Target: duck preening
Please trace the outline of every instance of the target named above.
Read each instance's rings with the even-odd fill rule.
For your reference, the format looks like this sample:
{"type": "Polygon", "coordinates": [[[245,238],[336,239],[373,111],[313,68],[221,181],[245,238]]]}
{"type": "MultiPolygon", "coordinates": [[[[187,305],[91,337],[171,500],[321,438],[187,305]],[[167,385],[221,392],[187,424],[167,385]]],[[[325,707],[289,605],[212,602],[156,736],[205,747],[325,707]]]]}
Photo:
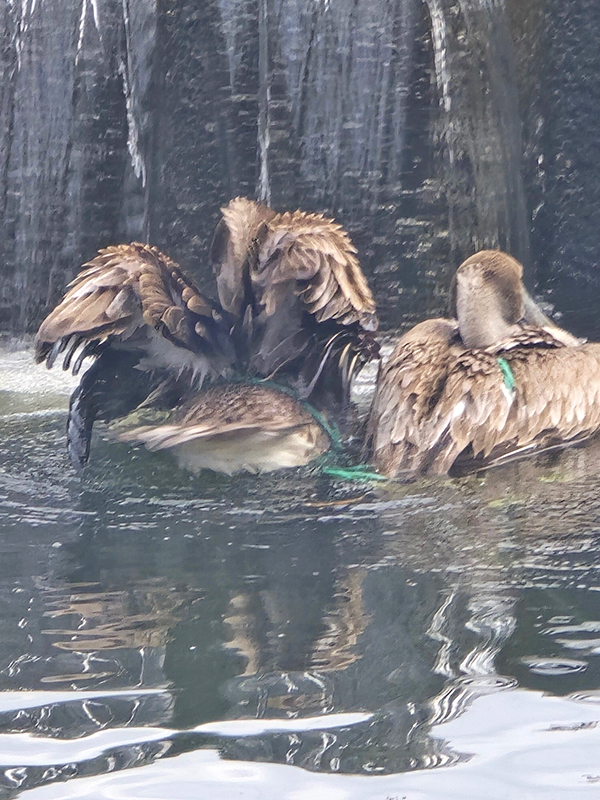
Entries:
{"type": "Polygon", "coordinates": [[[58,358],[77,375],[86,356],[94,359],[71,397],[68,422],[68,449],[73,464],[81,468],[88,459],[94,421],[112,422],[138,409],[176,409],[166,424],[121,432],[120,437],[143,443],[152,450],[170,449],[185,466],[194,469],[208,468],[231,473],[241,470],[262,471],[306,464],[329,448],[331,430],[327,417],[347,411],[351,379],[365,362],[377,356],[375,304],[350,240],[339,224],[320,215],[298,211],[279,214],[262,204],[239,197],[223,209],[210,254],[216,274],[219,302],[208,299],[176,264],[154,247],[137,243],[106,248],[84,266],[57,307],[45,318],[36,336],[36,360],[52,367],[58,358]]]}
{"type": "Polygon", "coordinates": [[[458,269],[452,286],[452,303],[457,319],[433,319],[418,324],[400,339],[387,363],[381,368],[367,429],[365,454],[384,475],[453,473],[496,464],[522,455],[585,439],[600,430],[600,344],[582,342],[549,321],[529,298],[522,284],[522,265],[501,251],[482,251],[467,259],[458,269]]]}
{"type": "Polygon", "coordinates": [[[365,362],[379,354],[373,335],[377,328],[375,302],[358,262],[355,249],[342,227],[321,215],[298,211],[277,214],[267,206],[238,197],[222,210],[223,216],[217,227],[211,250],[211,258],[217,277],[218,295],[222,308],[238,322],[233,331],[236,348],[246,373],[284,380],[317,406],[331,408],[347,402],[352,377],[365,362]]]}

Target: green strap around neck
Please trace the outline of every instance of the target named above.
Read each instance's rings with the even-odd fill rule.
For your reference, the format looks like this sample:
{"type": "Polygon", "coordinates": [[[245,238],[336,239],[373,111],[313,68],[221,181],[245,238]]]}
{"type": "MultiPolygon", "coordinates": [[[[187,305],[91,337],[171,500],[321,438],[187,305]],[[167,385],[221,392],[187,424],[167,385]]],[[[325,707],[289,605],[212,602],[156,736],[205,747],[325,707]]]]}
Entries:
{"type": "Polygon", "coordinates": [[[505,385],[510,392],[514,392],[516,384],[515,378],[509,363],[506,359],[500,357],[497,358],[497,362],[503,374],[504,380],[505,385]]]}

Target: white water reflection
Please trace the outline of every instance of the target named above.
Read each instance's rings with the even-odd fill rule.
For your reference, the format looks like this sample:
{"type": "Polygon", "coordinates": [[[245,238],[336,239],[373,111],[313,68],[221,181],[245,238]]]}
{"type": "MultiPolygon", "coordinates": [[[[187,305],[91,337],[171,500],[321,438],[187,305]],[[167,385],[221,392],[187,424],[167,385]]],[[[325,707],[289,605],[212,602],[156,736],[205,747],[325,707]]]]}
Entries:
{"type": "Polygon", "coordinates": [[[358,797],[368,800],[472,800],[505,800],[509,797],[521,800],[568,800],[597,797],[600,775],[598,769],[598,749],[600,745],[599,708],[581,704],[569,698],[553,698],[532,691],[515,690],[481,697],[468,708],[460,718],[434,728],[432,733],[465,757],[452,767],[386,776],[357,776],[317,774],[282,765],[224,761],[216,750],[203,750],[164,759],[141,770],[114,775],[77,780],[24,793],[31,800],[100,800],[168,798],[172,800],[229,800],[234,797],[244,800],[354,800],[358,797]]]}

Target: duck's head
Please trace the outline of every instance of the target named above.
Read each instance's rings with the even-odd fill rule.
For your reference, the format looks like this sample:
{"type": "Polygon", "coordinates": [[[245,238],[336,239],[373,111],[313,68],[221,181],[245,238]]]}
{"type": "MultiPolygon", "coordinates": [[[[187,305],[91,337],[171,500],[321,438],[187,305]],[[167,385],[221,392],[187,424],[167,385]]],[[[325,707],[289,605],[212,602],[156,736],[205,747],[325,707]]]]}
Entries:
{"type": "Polygon", "coordinates": [[[451,292],[452,312],[457,319],[462,340],[467,348],[487,348],[508,338],[516,332],[516,325],[527,315],[526,302],[527,295],[522,282],[523,267],[518,261],[502,251],[484,250],[475,254],[462,263],[456,272],[451,292]]]}

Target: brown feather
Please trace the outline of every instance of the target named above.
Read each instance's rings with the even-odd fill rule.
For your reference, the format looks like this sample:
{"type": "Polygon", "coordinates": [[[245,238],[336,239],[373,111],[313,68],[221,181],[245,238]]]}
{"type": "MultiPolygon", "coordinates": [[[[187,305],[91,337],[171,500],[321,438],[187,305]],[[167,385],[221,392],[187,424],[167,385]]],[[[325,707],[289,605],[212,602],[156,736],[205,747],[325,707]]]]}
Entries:
{"type": "Polygon", "coordinates": [[[403,469],[419,472],[443,474],[459,459],[463,469],[489,464],[513,451],[533,452],[559,442],[578,441],[600,431],[600,343],[568,348],[543,329],[526,328],[521,336],[488,351],[471,350],[449,345],[444,355],[434,337],[423,327],[425,323],[409,332],[414,336],[420,329],[423,334],[418,354],[401,340],[380,378],[369,424],[370,453],[376,466],[385,474],[392,475],[403,469]],[[515,379],[514,392],[508,391],[497,357],[507,360],[515,379]],[[443,388],[436,398],[433,386],[440,373],[443,377],[443,388]]]}
{"type": "Polygon", "coordinates": [[[279,391],[261,385],[232,384],[211,388],[195,396],[182,406],[169,424],[155,427],[144,426],[118,435],[121,440],[143,443],[149,450],[172,450],[183,459],[183,465],[193,468],[206,467],[230,473],[245,469],[256,471],[304,464],[324,453],[329,447],[328,436],[311,415],[298,401],[279,391]]]}
{"type": "Polygon", "coordinates": [[[392,475],[403,469],[411,470],[416,456],[423,450],[426,422],[444,387],[450,362],[456,351],[457,325],[449,320],[436,319],[420,323],[400,339],[387,363],[380,368],[375,395],[368,423],[364,453],[384,474],[392,475]]]}
{"type": "Polygon", "coordinates": [[[243,316],[243,305],[245,297],[245,273],[248,260],[256,253],[256,240],[267,221],[275,216],[276,212],[261,203],[238,197],[221,209],[222,219],[217,226],[211,247],[210,258],[217,276],[217,283],[219,298],[223,309],[236,316],[243,316]]]}
{"type": "Polygon", "coordinates": [[[321,215],[297,211],[279,214],[267,223],[268,232],[259,251],[256,268],[251,273],[251,281],[266,295],[270,286],[283,281],[307,281],[302,296],[310,313],[321,312],[321,319],[336,319],[347,318],[345,324],[371,319],[375,312],[374,300],[356,257],[356,250],[342,227],[321,215]],[[319,296],[312,298],[313,286],[316,291],[324,283],[330,285],[328,303],[311,309],[319,296]]]}
{"type": "Polygon", "coordinates": [[[378,353],[371,334],[377,327],[374,301],[356,257],[356,250],[340,225],[320,215],[296,211],[278,214],[264,205],[237,197],[222,210],[223,218],[217,227],[211,253],[216,272],[220,300],[224,308],[236,315],[237,323],[234,334],[243,351],[249,372],[265,377],[276,375],[292,384],[306,397],[322,406],[347,402],[348,386],[353,373],[378,353]],[[336,330],[347,330],[347,338],[331,349],[329,343],[336,330]],[[348,343],[351,347],[341,356],[348,343]]]}
{"type": "Polygon", "coordinates": [[[215,371],[222,372],[221,357],[216,342],[210,331],[215,322],[213,305],[201,295],[191,280],[166,256],[155,248],[142,244],[135,243],[106,248],[84,266],[81,272],[71,283],[63,300],[42,323],[36,337],[37,360],[44,360],[56,342],[75,336],[83,342],[105,341],[109,336],[126,336],[139,344],[142,339],[154,331],[178,347],[214,360],[215,371]],[[203,321],[207,322],[196,329],[196,324],[203,321]]]}
{"type": "Polygon", "coordinates": [[[418,325],[401,339],[388,364],[381,370],[368,428],[367,451],[381,470],[390,476],[402,469],[425,473],[445,473],[456,464],[473,467],[504,458],[510,453],[532,451],[587,436],[600,429],[600,345],[585,345],[552,324],[537,308],[522,286],[522,265],[501,251],[481,251],[465,261],[457,271],[452,290],[454,306],[458,317],[459,342],[450,340],[450,321],[432,320],[418,325]],[[506,363],[512,372],[514,387],[503,371],[506,363]],[[523,316],[543,324],[525,324],[523,316]]]}

